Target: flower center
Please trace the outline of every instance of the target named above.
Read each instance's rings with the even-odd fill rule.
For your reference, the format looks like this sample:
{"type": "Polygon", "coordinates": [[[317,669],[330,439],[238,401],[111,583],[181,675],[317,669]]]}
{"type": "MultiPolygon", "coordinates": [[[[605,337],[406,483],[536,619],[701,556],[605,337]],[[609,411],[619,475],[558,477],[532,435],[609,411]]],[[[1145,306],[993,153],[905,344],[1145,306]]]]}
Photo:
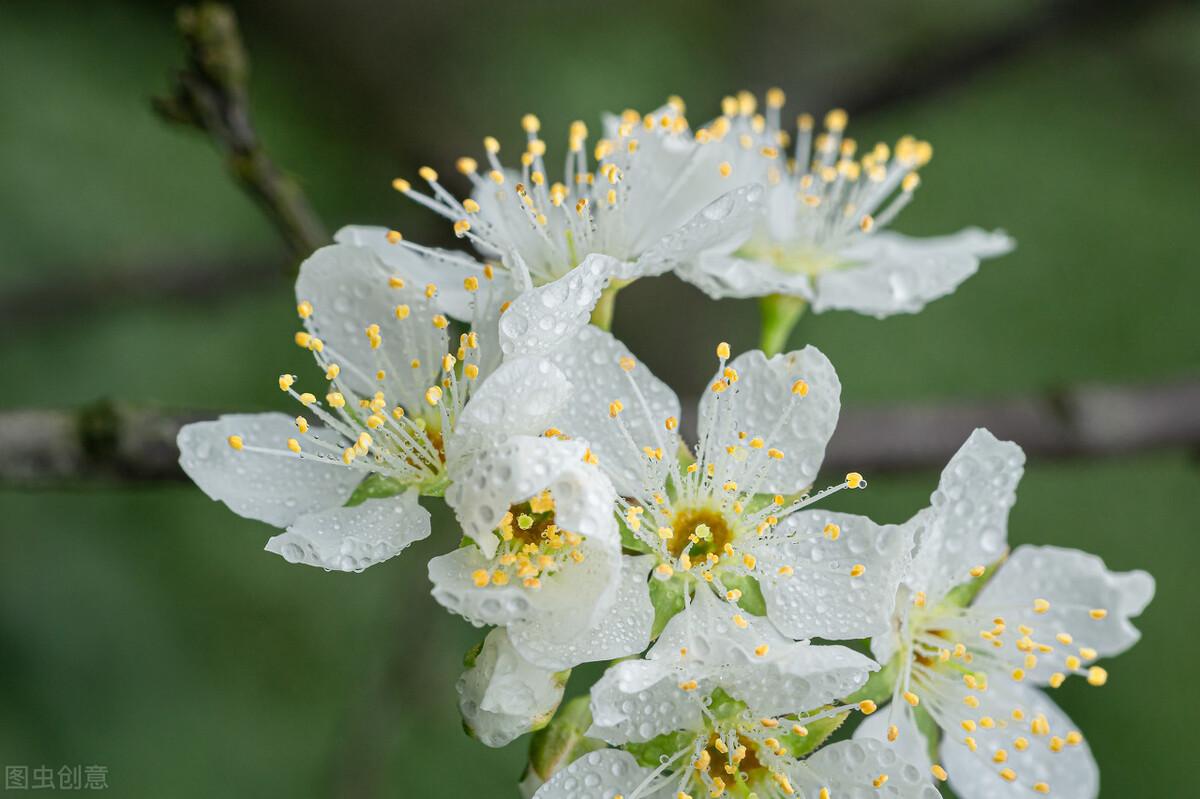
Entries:
{"type": "Polygon", "coordinates": [[[723,514],[717,508],[701,507],[676,509],[671,525],[672,534],[667,546],[670,553],[676,558],[687,549],[692,556],[704,556],[711,553],[721,553],[734,537],[731,527],[723,514]]]}
{"type": "Polygon", "coordinates": [[[502,586],[514,579],[520,580],[526,588],[540,589],[545,578],[556,573],[568,562],[580,563],[586,559],[580,547],[585,538],[577,533],[561,530],[555,522],[555,504],[551,492],[547,491],[527,501],[510,506],[496,531],[501,540],[494,557],[491,569],[479,569],[471,576],[477,586],[482,587],[491,584],[502,586]]]}

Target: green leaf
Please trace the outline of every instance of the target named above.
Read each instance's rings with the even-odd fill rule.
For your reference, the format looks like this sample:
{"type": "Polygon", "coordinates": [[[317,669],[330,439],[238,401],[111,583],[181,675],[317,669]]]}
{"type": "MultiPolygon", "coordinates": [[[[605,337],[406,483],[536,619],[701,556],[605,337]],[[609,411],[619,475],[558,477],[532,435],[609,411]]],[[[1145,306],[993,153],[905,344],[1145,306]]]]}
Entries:
{"type": "Polygon", "coordinates": [[[574,698],[561,706],[558,713],[548,725],[534,734],[531,740],[528,770],[534,772],[541,781],[548,780],[555,773],[586,753],[607,747],[604,742],[584,735],[592,722],[588,695],[583,695],[574,698]]]}

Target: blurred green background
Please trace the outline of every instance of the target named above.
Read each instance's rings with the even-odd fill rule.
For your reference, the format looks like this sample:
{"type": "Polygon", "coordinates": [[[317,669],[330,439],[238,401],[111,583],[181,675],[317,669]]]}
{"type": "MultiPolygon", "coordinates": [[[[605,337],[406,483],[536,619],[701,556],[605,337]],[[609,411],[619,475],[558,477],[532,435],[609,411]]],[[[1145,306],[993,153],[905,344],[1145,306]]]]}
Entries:
{"type": "MultiPolygon", "coordinates": [[[[1002,2],[682,2],[590,4],[263,0],[236,4],[253,61],[252,93],[258,129],[277,161],[297,175],[331,229],[350,222],[390,224],[423,241],[449,242],[449,230],[390,190],[390,178],[479,151],[483,134],[515,140],[520,113],[537,111],[552,143],[577,116],[596,126],[600,110],[651,109],[673,92],[685,96],[693,121],[708,119],[723,93],[781,85],[792,110],[866,106],[849,131],[863,143],[913,132],[934,142],[936,156],[898,230],[929,235],[973,224],[1008,229],[1020,246],[921,315],[880,321],[840,313],[805,319],[792,340],[816,343],[837,363],[847,404],[1002,396],[1089,381],[1150,382],[1200,374],[1199,271],[1192,232],[1200,214],[1200,9],[1195,4],[1002,2]]],[[[463,651],[480,636],[429,598],[423,562],[456,541],[449,524],[401,558],[360,575],[322,574],[262,552],[269,528],[239,519],[187,484],[0,492],[0,763],[108,765],[112,796],[513,796],[526,741],[493,752],[460,732],[452,689],[463,651]]],[[[216,153],[201,135],[162,124],[147,108],[182,59],[169,2],[0,2],[0,306],[4,313],[0,407],[72,407],[106,396],[186,408],[276,409],[275,376],[305,367],[290,339],[295,311],[279,237],[223,173],[216,153]],[[194,273],[190,290],[162,296],[152,287],[194,273]]],[[[1200,494],[1195,456],[1173,450],[1096,462],[1031,462],[1011,522],[1011,541],[1086,547],[1118,569],[1147,568],[1158,578],[1158,597],[1139,622],[1144,642],[1109,666],[1111,681],[1101,690],[1072,682],[1057,694],[1102,763],[1103,796],[1184,796],[1196,742],[1184,723],[1200,714],[1187,670],[1200,656],[1190,625],[1199,609],[1187,576],[1200,557],[1200,494]]],[[[672,278],[643,281],[622,295],[614,330],[683,395],[707,379],[716,340],[750,348],[757,338],[754,303],[712,303],[672,278]]],[[[886,474],[838,506],[898,522],[925,504],[937,473],[886,474]]]]}

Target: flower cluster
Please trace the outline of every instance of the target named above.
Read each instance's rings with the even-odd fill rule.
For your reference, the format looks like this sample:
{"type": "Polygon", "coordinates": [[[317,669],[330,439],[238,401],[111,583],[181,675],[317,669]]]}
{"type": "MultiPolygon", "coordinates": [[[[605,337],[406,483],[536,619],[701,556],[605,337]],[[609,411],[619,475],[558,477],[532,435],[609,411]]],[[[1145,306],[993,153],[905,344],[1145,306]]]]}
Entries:
{"type": "Polygon", "coordinates": [[[603,135],[590,147],[585,123],[571,124],[563,172],[550,175],[539,119],[526,115],[519,159],[504,162],[498,140],[485,138],[483,160],[458,159],[470,196],[455,195],[429,166],[418,171],[426,189],[396,178],[395,189],[448,220],[470,249],[451,251],[414,244],[396,230],[349,226],[302,265],[297,283],[298,346],[312,352],[319,376],[278,375],[291,412],[227,416],[187,426],[179,434],[182,467],[205,492],[239,514],[283,529],[265,547],[289,561],[336,571],[361,572],[432,535],[426,502],[442,497],[458,521],[427,566],[435,601],[487,632],[457,684],[461,714],[471,735],[495,747],[537,728],[562,734],[537,736],[523,790],[539,799],[648,799],[652,797],[936,797],[944,779],[965,799],[1044,793],[1083,799],[1098,795],[1097,768],[1080,733],[1046,695],[1074,674],[1101,686],[1107,674],[1095,661],[1128,648],[1139,636],[1131,622],[1154,594],[1148,574],[1109,572],[1095,556],[1047,547],[1006,548],[1006,524],[1024,462],[1020,448],[979,429],[948,464],[929,507],[899,526],[819,507],[829,494],[867,486],[857,472],[813,490],[841,406],[835,367],[817,348],[734,354],[720,342],[714,375],[698,393],[694,442],[684,442],[680,399],[606,329],[617,290],[634,280],[672,271],[715,297],[762,297],[779,308],[845,309],[878,316],[919,310],[1012,246],[1006,235],[971,229],[942,239],[916,240],[883,230],[912,199],[932,147],[911,137],[865,149],[846,136],[846,113],[830,111],[821,132],[802,114],[793,133],[782,124],[783,93],[772,90],[762,109],[749,92],[725,99],[719,117],[693,131],[677,98],[648,115],[630,111],[603,119],[603,135]],[[587,695],[561,705],[570,669],[596,660],[612,663],[587,695]],[[829,739],[853,715],[864,716],[851,738],[829,739]]]}

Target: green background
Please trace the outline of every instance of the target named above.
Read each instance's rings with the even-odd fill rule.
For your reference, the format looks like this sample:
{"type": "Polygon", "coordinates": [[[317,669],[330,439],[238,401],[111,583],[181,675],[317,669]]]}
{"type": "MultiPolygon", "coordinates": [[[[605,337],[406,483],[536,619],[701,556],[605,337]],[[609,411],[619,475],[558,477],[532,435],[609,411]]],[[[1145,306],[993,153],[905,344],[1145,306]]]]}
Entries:
{"type": "MultiPolygon", "coordinates": [[[[552,144],[578,116],[596,128],[600,109],[652,108],[673,92],[686,97],[692,120],[707,119],[725,92],[783,85],[796,112],[890,94],[850,124],[861,143],[913,132],[934,142],[935,157],[896,229],[917,235],[953,231],[970,224],[1008,229],[1020,246],[921,315],[881,321],[840,313],[805,319],[792,341],[817,343],[838,365],[847,405],[950,398],[990,398],[1090,381],[1149,382],[1200,375],[1199,273],[1193,237],[1200,214],[1200,10],[1194,4],[1088,5],[1029,2],[795,3],[341,2],[269,0],[238,5],[254,64],[252,90],[258,129],[278,161],[299,176],[331,229],[349,222],[390,224],[423,241],[449,242],[449,231],[390,190],[391,177],[478,151],[485,133],[516,141],[520,113],[537,111],[552,144]],[[1015,27],[1027,32],[998,53],[987,42],[1015,27]],[[926,68],[951,53],[968,54],[940,73],[926,68]]],[[[113,796],[512,796],[526,742],[494,752],[464,737],[452,691],[462,654],[480,635],[430,600],[423,562],[457,540],[449,523],[397,560],[355,576],[295,567],[261,550],[270,533],[183,484],[0,492],[0,760],[5,764],[107,764],[113,796]]],[[[0,406],[70,407],[107,396],[180,408],[279,408],[275,376],[305,366],[290,340],[295,314],[281,244],[253,205],[231,185],[205,139],[155,120],[147,105],[182,61],[168,3],[19,2],[0,3],[0,306],[4,310],[0,406]],[[205,268],[222,276],[185,296],[151,297],[140,287],[205,268]]],[[[1197,605],[1188,577],[1200,556],[1200,498],[1194,454],[1171,450],[1095,462],[1030,462],[1012,518],[1010,540],[1086,547],[1116,569],[1147,568],[1158,580],[1158,596],[1139,622],[1144,642],[1108,666],[1112,678],[1102,690],[1072,681],[1056,695],[1087,736],[1102,766],[1103,796],[1182,796],[1193,763],[1200,702],[1188,676],[1200,650],[1192,631],[1197,605]]],[[[754,303],[713,303],[669,277],[640,283],[621,295],[614,331],[682,394],[694,394],[707,378],[718,339],[746,349],[757,341],[754,303]]],[[[886,474],[835,506],[898,522],[925,504],[937,473],[886,474]]]]}

